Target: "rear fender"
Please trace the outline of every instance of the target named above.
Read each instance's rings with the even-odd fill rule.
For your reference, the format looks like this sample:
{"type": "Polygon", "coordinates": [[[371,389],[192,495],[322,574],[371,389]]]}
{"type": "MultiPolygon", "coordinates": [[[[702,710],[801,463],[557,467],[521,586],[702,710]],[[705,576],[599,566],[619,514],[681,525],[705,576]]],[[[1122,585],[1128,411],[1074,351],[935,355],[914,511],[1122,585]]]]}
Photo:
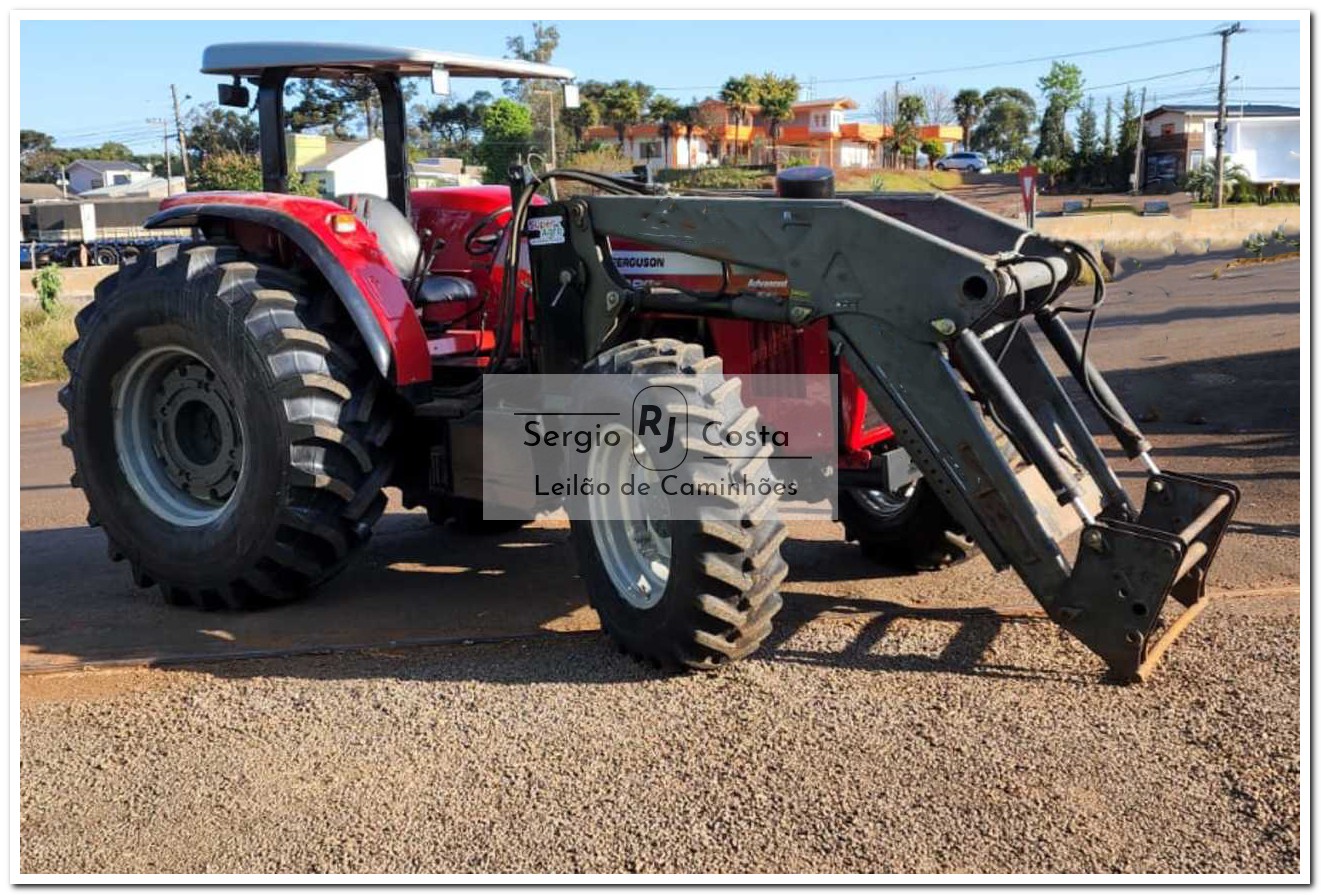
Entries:
{"type": "Polygon", "coordinates": [[[341,300],[362,337],[375,365],[386,379],[401,387],[430,382],[431,366],[426,337],[404,285],[382,253],[373,234],[359,222],[352,233],[335,233],[331,221],[332,215],[347,213],[344,207],[326,200],[277,194],[233,192],[188,193],[162,201],[161,209],[144,224],[147,229],[198,226],[205,221],[226,221],[268,228],[282,235],[306,255],[341,300]]]}

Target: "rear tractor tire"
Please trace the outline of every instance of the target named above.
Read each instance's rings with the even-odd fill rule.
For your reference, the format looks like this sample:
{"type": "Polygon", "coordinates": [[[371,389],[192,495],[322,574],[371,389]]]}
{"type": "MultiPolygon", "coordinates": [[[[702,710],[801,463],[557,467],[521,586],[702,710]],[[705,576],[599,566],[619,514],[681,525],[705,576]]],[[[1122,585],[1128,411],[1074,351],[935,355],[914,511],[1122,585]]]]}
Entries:
{"type": "Polygon", "coordinates": [[[282,269],[246,258],[235,246],[169,245],[150,251],[97,286],[95,300],[77,316],[78,338],[64,354],[71,380],[59,395],[70,422],[63,442],[73,451],[76,471],[71,483],[83,490],[90,505],[89,523],[104,528],[111,559],[129,561],[138,587],[159,586],[167,602],[211,609],[245,609],[293,599],[338,572],[368,538],[386,503],[382,490],[392,470],[387,442],[392,422],[380,377],[335,296],[282,269]]]}
{"type": "Polygon", "coordinates": [[[976,552],[972,542],[963,532],[925,480],[919,479],[902,493],[889,493],[877,490],[841,489],[839,513],[848,540],[857,542],[865,556],[879,564],[910,571],[934,571],[959,563],[976,552]]]}
{"type": "MultiPolygon", "coordinates": [[[[623,500],[627,511],[608,514],[591,501],[572,520],[572,533],[588,595],[605,631],[625,653],[666,670],[712,669],[753,653],[771,632],[772,620],[783,604],[778,589],[789,569],[779,550],[787,532],[778,517],[775,494],[709,498],[703,503],[699,519],[672,519],[667,499],[623,498],[617,485],[605,500],[623,500]]],[[[632,376],[630,388],[621,388],[628,403],[648,381],[687,373],[693,385],[683,385],[690,420],[700,424],[717,419],[722,431],[755,429],[758,414],[742,404],[739,381],[725,379],[720,357],[705,357],[702,346],[669,339],[633,341],[610,350],[587,363],[585,372],[632,376]]],[[[739,472],[754,480],[765,468],[769,445],[758,458],[687,461],[673,471],[684,484],[699,475],[722,481],[739,472]]],[[[597,482],[618,482],[633,468],[633,439],[630,431],[619,448],[592,451],[589,472],[597,482]]]]}

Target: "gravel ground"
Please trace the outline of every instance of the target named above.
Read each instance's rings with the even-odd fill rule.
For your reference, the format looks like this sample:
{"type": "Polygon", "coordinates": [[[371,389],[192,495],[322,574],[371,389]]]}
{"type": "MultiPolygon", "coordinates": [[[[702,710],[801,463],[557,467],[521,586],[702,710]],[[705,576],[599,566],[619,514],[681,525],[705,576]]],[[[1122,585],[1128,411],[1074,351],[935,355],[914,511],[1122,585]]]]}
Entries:
{"type": "Polygon", "coordinates": [[[1153,683],[1129,688],[1100,684],[1095,660],[1046,621],[970,609],[815,615],[782,625],[782,635],[756,658],[716,676],[658,678],[609,650],[598,635],[561,635],[514,643],[199,666],[193,670],[82,673],[25,677],[22,718],[21,863],[23,872],[1298,872],[1299,862],[1299,621],[1297,596],[1221,599],[1186,633],[1153,683]]]}

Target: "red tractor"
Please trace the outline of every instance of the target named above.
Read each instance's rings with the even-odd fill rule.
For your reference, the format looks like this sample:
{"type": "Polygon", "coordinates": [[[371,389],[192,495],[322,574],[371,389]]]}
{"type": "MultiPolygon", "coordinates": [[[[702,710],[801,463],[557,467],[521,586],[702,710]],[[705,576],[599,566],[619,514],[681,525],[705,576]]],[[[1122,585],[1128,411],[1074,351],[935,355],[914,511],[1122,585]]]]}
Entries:
{"type": "MultiPolygon", "coordinates": [[[[756,417],[739,396],[738,373],[837,374],[839,512],[848,535],[879,561],[922,569],[943,566],[979,545],[998,568],[1013,567],[1052,615],[1124,677],[1141,676],[1157,655],[1158,617],[1168,594],[1198,611],[1209,565],[1238,497],[1231,486],[1158,471],[1144,439],[1060,319],[1067,312],[1094,313],[1104,293],[1082,308],[1061,301],[1092,256],[941,196],[872,197],[866,204],[835,198],[829,171],[785,172],[776,197],[679,196],[639,179],[516,166],[507,185],[410,190],[402,79],[475,77],[570,82],[570,71],[527,62],[352,45],[260,43],[208,47],[202,71],[234,79],[220,88],[222,103],[246,107],[254,84],[261,131],[263,193],[188,193],[165,200],[147,228],[194,228],[195,241],[154,249],[106,280],[78,319],[79,338],[65,353],[71,381],[62,391],[76,473],[114,560],[128,559],[138,586],[158,585],[168,603],[239,610],[296,598],[342,569],[369,537],[386,504],[383,488],[399,487],[405,504],[467,531],[493,531],[522,524],[482,512],[482,382],[494,373],[613,373],[648,382],[687,377],[688,413],[727,428],[756,417]],[[388,194],[315,199],[288,195],[283,98],[289,78],[364,77],[375,83],[381,101],[388,194]],[[1140,509],[1122,489],[1078,414],[1022,327],[1029,317],[1038,323],[1127,453],[1149,469],[1148,498],[1140,509]],[[1059,544],[1081,525],[1083,548],[1071,564],[1059,544]],[[582,191],[562,198],[556,184],[582,191]]],[[[752,652],[769,633],[787,568],[778,551],[785,533],[773,499],[744,497],[694,519],[664,519],[665,507],[636,510],[645,525],[572,513],[573,536],[590,598],[606,630],[629,652],[665,667],[712,667],[752,652]]],[[[746,470],[741,461],[709,458],[714,475],[746,470]]],[[[753,462],[776,462],[769,446],[753,462]]]]}

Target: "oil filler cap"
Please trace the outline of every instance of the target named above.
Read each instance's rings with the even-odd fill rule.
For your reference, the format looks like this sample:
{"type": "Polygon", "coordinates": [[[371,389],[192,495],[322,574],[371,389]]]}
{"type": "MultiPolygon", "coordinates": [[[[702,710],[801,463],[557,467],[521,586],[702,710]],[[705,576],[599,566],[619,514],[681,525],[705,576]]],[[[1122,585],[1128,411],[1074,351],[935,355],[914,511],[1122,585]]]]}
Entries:
{"type": "Polygon", "coordinates": [[[835,182],[833,170],[826,167],[793,167],[781,171],[775,178],[777,196],[788,199],[826,199],[835,197],[835,182]]]}

